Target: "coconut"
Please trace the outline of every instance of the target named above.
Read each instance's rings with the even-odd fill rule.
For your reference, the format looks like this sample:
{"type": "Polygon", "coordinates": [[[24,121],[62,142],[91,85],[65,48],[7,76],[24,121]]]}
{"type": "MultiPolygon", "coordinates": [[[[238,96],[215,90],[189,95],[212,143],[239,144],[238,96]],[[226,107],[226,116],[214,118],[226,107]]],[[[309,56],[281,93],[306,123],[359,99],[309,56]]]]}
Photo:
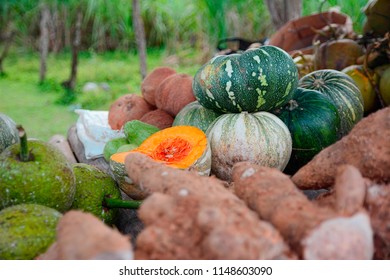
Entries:
{"type": "Polygon", "coordinates": [[[177,73],[170,76],[165,79],[160,85],[157,90],[155,98],[156,103],[156,107],[163,110],[167,112],[172,116],[176,116],[179,111],[186,105],[196,100],[192,88],[192,83],[193,79],[190,75],[177,73]]]}
{"type": "Polygon", "coordinates": [[[176,73],[177,72],[173,69],[169,67],[159,67],[154,69],[151,73],[146,76],[141,85],[141,89],[142,95],[149,104],[155,105],[155,94],[158,87],[163,80],[169,76],[176,73]]]}
{"type": "Polygon", "coordinates": [[[164,129],[172,126],[174,119],[170,114],[165,111],[161,109],[156,109],[145,114],[140,120],[141,121],[155,126],[159,128],[160,129],[164,129]]]}
{"type": "Polygon", "coordinates": [[[316,70],[323,69],[334,69],[340,71],[348,66],[356,64],[357,59],[364,54],[364,50],[358,43],[353,40],[349,39],[340,39],[338,40],[328,41],[321,44],[316,48],[314,56],[314,64],[316,70]]]}
{"type": "Polygon", "coordinates": [[[118,98],[115,102],[111,104],[109,111],[108,118],[108,122],[111,128],[115,130],[121,129],[124,124],[129,121],[133,120],[137,120],[141,118],[145,114],[155,108],[145,100],[142,96],[133,93],[131,94],[126,94],[118,98]]]}

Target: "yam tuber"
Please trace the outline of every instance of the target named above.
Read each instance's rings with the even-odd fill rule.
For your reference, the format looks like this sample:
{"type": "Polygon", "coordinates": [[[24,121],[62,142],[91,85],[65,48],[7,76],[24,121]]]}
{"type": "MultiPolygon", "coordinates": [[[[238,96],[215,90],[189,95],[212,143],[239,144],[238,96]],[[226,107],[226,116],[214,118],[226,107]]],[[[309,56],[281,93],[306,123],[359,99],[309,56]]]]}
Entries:
{"type": "Polygon", "coordinates": [[[163,80],[169,76],[175,74],[176,72],[175,70],[169,67],[157,67],[145,77],[141,84],[141,89],[142,95],[148,103],[149,103],[154,106],[156,105],[155,98],[156,92],[158,87],[163,80]]]}
{"type": "Polygon", "coordinates": [[[367,179],[362,177],[358,170],[354,167],[349,165],[345,165],[338,168],[334,187],[327,193],[316,198],[315,203],[321,207],[326,207],[345,215],[351,215],[365,209],[369,214],[374,233],[374,243],[375,247],[374,254],[374,259],[390,259],[390,222],[386,222],[390,220],[390,185],[378,185],[367,179]]]}
{"type": "Polygon", "coordinates": [[[119,97],[116,101],[112,103],[109,109],[108,118],[108,122],[110,126],[113,130],[120,130],[125,123],[132,120],[139,120],[142,116],[148,112],[153,110],[155,108],[150,104],[141,96],[136,94],[126,94],[119,97]]]}
{"type": "Polygon", "coordinates": [[[127,156],[125,162],[127,172],[132,181],[151,193],[141,206],[139,210],[139,216],[146,228],[137,236],[135,259],[285,259],[294,257],[275,228],[267,222],[259,220],[257,215],[246,207],[244,203],[225,187],[225,183],[214,177],[200,176],[194,172],[176,169],[161,164],[140,153],[132,153],[127,156]]]}
{"type": "Polygon", "coordinates": [[[300,189],[312,189],[329,188],[334,184],[337,167],[344,164],[349,164],[358,168],[363,177],[368,178],[378,183],[390,183],[390,106],[369,115],[363,119],[352,129],[350,133],[334,144],[324,149],[312,159],[309,163],[304,166],[293,175],[292,180],[300,189]]]}
{"type": "Polygon", "coordinates": [[[261,219],[268,221],[277,228],[285,239],[298,254],[301,258],[308,259],[371,259],[373,252],[373,241],[370,221],[366,213],[360,212],[354,216],[341,218],[336,212],[330,209],[320,207],[311,202],[293,183],[288,176],[276,169],[261,166],[246,162],[235,163],[233,170],[234,189],[237,196],[247,203],[249,207],[258,213],[261,219]],[[335,227],[339,228],[336,235],[332,233],[335,227]],[[328,245],[328,240],[332,240],[332,244],[328,245]]]}
{"type": "Polygon", "coordinates": [[[366,196],[365,201],[366,208],[371,218],[372,227],[373,227],[375,235],[374,237],[375,245],[375,252],[374,259],[390,259],[390,184],[386,185],[379,185],[374,183],[370,183],[367,187],[367,192],[366,196]]]}
{"type": "Polygon", "coordinates": [[[133,252],[131,243],[128,237],[109,227],[93,215],[89,213],[85,213],[77,210],[71,210],[63,215],[59,221],[57,227],[57,239],[47,251],[37,258],[41,260],[86,260],[101,259],[128,260],[133,259],[133,252]]]}
{"type": "Polygon", "coordinates": [[[168,77],[162,81],[157,90],[155,97],[156,107],[165,111],[169,113],[173,117],[177,115],[182,108],[188,104],[196,100],[192,88],[192,83],[193,79],[190,75],[177,73],[168,77]]]}

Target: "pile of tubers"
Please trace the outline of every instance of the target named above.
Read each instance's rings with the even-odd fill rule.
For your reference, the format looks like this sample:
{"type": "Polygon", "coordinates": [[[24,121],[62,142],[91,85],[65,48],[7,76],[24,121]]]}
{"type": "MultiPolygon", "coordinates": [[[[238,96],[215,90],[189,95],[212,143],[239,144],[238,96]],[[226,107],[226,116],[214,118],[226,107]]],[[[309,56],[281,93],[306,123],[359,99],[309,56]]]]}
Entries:
{"type": "Polygon", "coordinates": [[[150,193],[140,208],[138,214],[145,227],[137,237],[134,253],[135,259],[363,259],[390,259],[390,106],[369,115],[357,124],[348,135],[322,151],[310,162],[291,177],[276,169],[261,166],[247,162],[236,163],[233,168],[233,180],[230,184],[214,177],[202,177],[192,172],[174,169],[153,161],[146,156],[135,153],[126,158],[125,166],[130,179],[150,193]],[[321,193],[310,200],[305,191],[322,189],[321,193]]]}
{"type": "Polygon", "coordinates": [[[309,260],[338,259],[360,260],[381,259],[390,259],[390,107],[386,107],[364,118],[342,139],[323,150],[291,177],[276,169],[258,165],[245,161],[234,164],[232,182],[227,182],[212,176],[200,176],[196,172],[172,168],[139,153],[130,153],[125,160],[125,166],[129,179],[148,194],[136,213],[143,226],[132,241],[127,234],[106,226],[99,220],[91,215],[77,211],[69,211],[58,222],[56,242],[37,259],[140,259],[146,260],[159,259],[229,259],[233,260],[246,259],[305,259],[309,260]]]}

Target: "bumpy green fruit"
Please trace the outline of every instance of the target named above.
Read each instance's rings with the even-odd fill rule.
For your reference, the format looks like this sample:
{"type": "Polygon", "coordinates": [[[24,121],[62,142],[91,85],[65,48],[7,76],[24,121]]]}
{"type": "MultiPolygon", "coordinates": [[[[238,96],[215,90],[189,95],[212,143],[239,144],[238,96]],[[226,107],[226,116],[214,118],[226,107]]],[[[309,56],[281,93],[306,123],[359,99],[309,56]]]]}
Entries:
{"type": "Polygon", "coordinates": [[[13,260],[17,259],[22,260],[33,259],[40,254],[45,252],[50,245],[55,241],[56,235],[56,226],[62,214],[56,210],[45,206],[34,204],[20,204],[3,209],[0,213],[0,259],[4,259],[13,260]]]}
{"type": "Polygon", "coordinates": [[[29,156],[27,161],[20,160],[20,144],[11,145],[0,154],[0,209],[13,205],[25,203],[32,203],[44,205],[55,209],[61,212],[64,212],[69,209],[73,202],[75,190],[75,178],[71,166],[64,155],[56,148],[50,144],[39,140],[28,140],[28,146],[29,156]]]}
{"type": "Polygon", "coordinates": [[[72,209],[77,209],[94,214],[96,216],[102,220],[106,224],[110,225],[115,223],[118,216],[118,208],[107,208],[104,201],[106,197],[117,199],[121,199],[120,191],[115,182],[109,175],[94,166],[82,163],[78,163],[73,165],[73,169],[76,179],[76,194],[72,205],[72,209]]]}

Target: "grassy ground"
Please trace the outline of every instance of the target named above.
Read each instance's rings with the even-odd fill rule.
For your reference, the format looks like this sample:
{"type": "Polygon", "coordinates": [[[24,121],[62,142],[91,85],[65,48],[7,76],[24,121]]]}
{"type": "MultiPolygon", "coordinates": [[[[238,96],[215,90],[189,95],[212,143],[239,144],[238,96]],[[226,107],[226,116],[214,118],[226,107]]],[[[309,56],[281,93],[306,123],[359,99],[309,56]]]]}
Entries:
{"type": "MultiPolygon", "coordinates": [[[[122,94],[129,93],[140,93],[141,77],[139,73],[138,60],[136,53],[109,53],[101,54],[83,52],[80,57],[77,87],[75,100],[69,104],[64,103],[66,95],[60,84],[68,78],[70,69],[70,54],[50,55],[48,62],[47,78],[44,84],[38,84],[39,70],[39,59],[38,54],[14,53],[6,59],[4,67],[7,74],[5,77],[0,77],[0,112],[7,114],[16,122],[23,125],[30,136],[46,141],[55,134],[61,134],[66,135],[68,129],[77,119],[78,115],[73,112],[74,108],[82,107],[86,109],[107,110],[112,101],[122,94]],[[82,86],[87,82],[107,83],[110,87],[110,92],[101,91],[91,94],[82,93],[82,86]]],[[[193,53],[185,52],[181,55],[167,58],[163,50],[149,50],[148,55],[148,72],[159,66],[171,66],[179,72],[193,75],[200,66],[193,53]]]]}

